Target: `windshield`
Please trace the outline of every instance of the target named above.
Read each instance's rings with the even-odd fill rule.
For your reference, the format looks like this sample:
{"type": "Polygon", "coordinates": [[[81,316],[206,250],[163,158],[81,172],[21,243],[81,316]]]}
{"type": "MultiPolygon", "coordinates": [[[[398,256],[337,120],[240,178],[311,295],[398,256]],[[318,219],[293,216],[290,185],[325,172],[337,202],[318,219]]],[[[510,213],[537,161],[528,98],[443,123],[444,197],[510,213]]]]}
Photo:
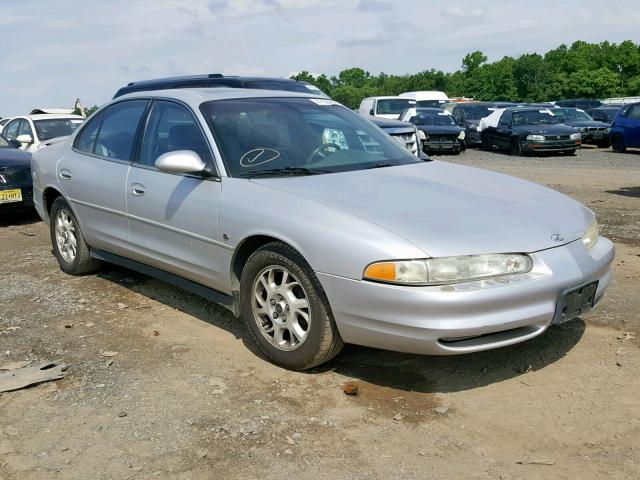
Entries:
{"type": "Polygon", "coordinates": [[[408,99],[380,99],[377,103],[377,114],[393,114],[397,115],[401,114],[404,109],[410,108],[415,106],[415,101],[408,99]]]}
{"type": "Polygon", "coordinates": [[[593,121],[592,117],[591,117],[585,112],[580,110],[569,108],[558,108],[553,110],[553,113],[558,117],[560,122],[569,121],[593,121]]]}
{"type": "Polygon", "coordinates": [[[399,143],[356,113],[331,100],[307,98],[254,98],[211,101],[202,104],[200,108],[220,148],[228,174],[234,177],[251,177],[273,175],[297,175],[340,172],[421,162],[399,143]]]}
{"type": "Polygon", "coordinates": [[[530,110],[526,111],[513,111],[513,125],[536,125],[555,124],[560,123],[558,119],[550,110],[530,110]]]}
{"type": "Polygon", "coordinates": [[[455,121],[451,115],[444,113],[417,113],[419,114],[411,118],[410,122],[419,125],[455,125],[455,121]]]}
{"type": "Polygon", "coordinates": [[[467,120],[479,120],[491,114],[495,109],[495,108],[484,106],[468,106],[463,108],[464,113],[467,120]]]}
{"type": "Polygon", "coordinates": [[[420,108],[438,108],[448,102],[444,100],[422,100],[416,102],[416,106],[420,108]]]}
{"type": "Polygon", "coordinates": [[[245,86],[252,89],[258,89],[277,90],[311,94],[315,94],[324,97],[329,98],[327,94],[314,85],[303,82],[288,81],[266,80],[257,80],[255,81],[245,82],[245,86]]]}
{"type": "Polygon", "coordinates": [[[34,124],[39,141],[45,141],[54,138],[66,136],[70,135],[83,123],[83,119],[69,118],[65,118],[61,119],[55,119],[35,120],[34,124]]]}

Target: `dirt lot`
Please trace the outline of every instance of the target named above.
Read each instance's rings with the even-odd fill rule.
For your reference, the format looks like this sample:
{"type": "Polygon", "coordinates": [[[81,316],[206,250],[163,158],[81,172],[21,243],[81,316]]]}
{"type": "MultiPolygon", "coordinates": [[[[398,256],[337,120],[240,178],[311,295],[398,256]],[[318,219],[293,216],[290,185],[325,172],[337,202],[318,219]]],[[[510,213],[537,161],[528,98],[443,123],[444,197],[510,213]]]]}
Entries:
{"type": "Polygon", "coordinates": [[[285,371],[260,359],[246,341],[242,326],[222,309],[154,280],[110,266],[97,275],[80,278],[62,275],[51,253],[47,227],[37,220],[3,219],[0,227],[0,362],[61,360],[70,366],[65,379],[0,396],[0,479],[253,479],[257,478],[344,479],[617,479],[640,478],[640,352],[635,334],[640,330],[640,152],[620,156],[587,148],[574,157],[514,158],[505,155],[472,151],[445,160],[496,170],[537,181],[572,195],[597,212],[605,234],[617,241],[616,280],[603,304],[582,319],[554,328],[531,342],[500,350],[451,358],[411,356],[350,346],[330,365],[304,374],[285,371]],[[348,380],[359,384],[359,396],[347,398],[342,387],[348,380]]]}

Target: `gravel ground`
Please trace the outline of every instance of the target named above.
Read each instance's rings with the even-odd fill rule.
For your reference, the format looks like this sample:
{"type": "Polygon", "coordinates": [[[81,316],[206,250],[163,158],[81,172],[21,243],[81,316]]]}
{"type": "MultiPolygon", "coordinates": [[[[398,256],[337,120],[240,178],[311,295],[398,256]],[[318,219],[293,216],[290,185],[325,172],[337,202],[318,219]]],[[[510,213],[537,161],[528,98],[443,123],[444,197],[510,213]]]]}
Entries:
{"type": "Polygon", "coordinates": [[[62,361],[70,366],[64,379],[0,396],[0,479],[252,479],[256,478],[353,479],[555,479],[640,478],[640,397],[638,333],[640,304],[637,283],[640,278],[640,153],[619,154],[586,148],[574,157],[514,158],[506,155],[469,150],[458,156],[439,159],[500,171],[549,185],[582,201],[597,213],[605,233],[617,242],[616,279],[601,307],[582,318],[554,328],[530,342],[490,352],[457,357],[422,357],[348,346],[335,362],[307,373],[287,372],[262,360],[245,339],[244,328],[223,309],[157,281],[112,266],[88,277],[69,277],[60,272],[51,253],[47,227],[36,219],[0,218],[0,364],[17,361],[62,361]],[[343,386],[350,381],[358,386],[358,396],[344,396],[343,386]]]}

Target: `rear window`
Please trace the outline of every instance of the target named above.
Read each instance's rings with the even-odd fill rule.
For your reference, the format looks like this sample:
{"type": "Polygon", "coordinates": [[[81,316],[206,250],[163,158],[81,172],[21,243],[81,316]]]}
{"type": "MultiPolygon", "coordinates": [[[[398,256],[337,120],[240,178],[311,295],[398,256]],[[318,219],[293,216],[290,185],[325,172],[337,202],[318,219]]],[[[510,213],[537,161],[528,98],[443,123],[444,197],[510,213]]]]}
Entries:
{"type": "Polygon", "coordinates": [[[33,122],[36,130],[37,136],[40,141],[45,141],[54,138],[68,136],[72,134],[83,122],[85,120],[79,119],[68,119],[56,119],[36,120],[33,122]]]}

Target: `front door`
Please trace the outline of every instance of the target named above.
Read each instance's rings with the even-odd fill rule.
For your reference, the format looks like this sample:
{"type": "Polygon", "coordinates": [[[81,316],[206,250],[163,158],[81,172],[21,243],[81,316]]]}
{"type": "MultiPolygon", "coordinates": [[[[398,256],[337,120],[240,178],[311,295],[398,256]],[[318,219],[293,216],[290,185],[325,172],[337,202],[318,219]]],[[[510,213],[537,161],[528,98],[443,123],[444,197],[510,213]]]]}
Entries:
{"type": "Polygon", "coordinates": [[[229,294],[229,272],[222,272],[218,223],[218,208],[221,192],[221,184],[218,177],[206,177],[199,175],[166,173],[155,168],[155,160],[164,153],[180,150],[194,150],[206,164],[213,166],[213,156],[199,124],[192,112],[185,106],[176,102],[162,100],[154,102],[147,123],[140,160],[132,165],[127,182],[127,200],[131,231],[131,257],[135,260],[229,294]]]}

